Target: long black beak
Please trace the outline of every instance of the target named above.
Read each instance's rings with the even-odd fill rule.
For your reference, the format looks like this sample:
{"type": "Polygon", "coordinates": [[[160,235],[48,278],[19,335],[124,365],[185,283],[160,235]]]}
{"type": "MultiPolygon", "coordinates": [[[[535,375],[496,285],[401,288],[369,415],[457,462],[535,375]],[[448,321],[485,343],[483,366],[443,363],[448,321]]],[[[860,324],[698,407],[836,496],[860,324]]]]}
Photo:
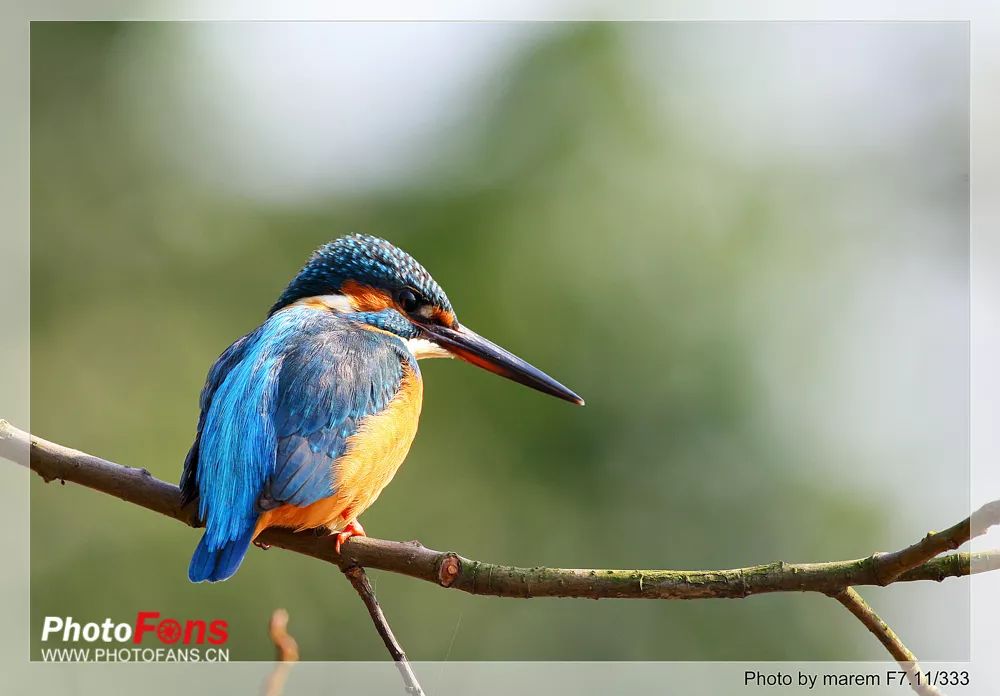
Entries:
{"type": "Polygon", "coordinates": [[[455,329],[433,324],[419,324],[427,338],[459,358],[491,372],[539,391],[582,406],[585,402],[581,397],[543,372],[499,346],[464,326],[459,326],[455,329]]]}

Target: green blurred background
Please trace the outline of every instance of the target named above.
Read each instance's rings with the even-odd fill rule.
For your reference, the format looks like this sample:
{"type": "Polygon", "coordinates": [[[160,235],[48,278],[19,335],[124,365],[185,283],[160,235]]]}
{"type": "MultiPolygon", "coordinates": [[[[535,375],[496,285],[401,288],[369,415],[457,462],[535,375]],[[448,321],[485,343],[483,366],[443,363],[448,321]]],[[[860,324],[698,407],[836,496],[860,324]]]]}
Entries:
{"type": "MultiPolygon", "coordinates": [[[[361,231],[387,237],[422,261],[451,296],[461,320],[554,375],[587,398],[579,410],[455,362],[428,363],[422,428],[405,466],[362,521],[370,534],[523,566],[715,568],[778,560],[830,560],[900,546],[965,514],[968,494],[968,77],[966,28],[959,24],[33,24],[31,33],[32,430],[39,435],[177,481],[197,420],[197,397],[209,365],[231,341],[252,329],[313,248],[343,233],[361,231]]],[[[305,660],[384,659],[384,651],[353,591],[334,568],[278,550],[252,552],[234,580],[214,586],[188,584],[185,570],[199,533],[89,490],[32,482],[32,632],[35,658],[44,615],[127,622],[141,609],[177,618],[228,618],[232,659],[271,659],[266,624],[273,608],[286,607],[305,660]]],[[[372,572],[380,599],[411,660],[638,660],[883,659],[882,648],[834,602],[811,595],[761,596],[745,601],[669,602],[493,599],[467,596],[401,577],[372,572]]],[[[870,591],[871,599],[923,659],[964,659],[968,653],[968,585],[955,582],[870,591]]]]}

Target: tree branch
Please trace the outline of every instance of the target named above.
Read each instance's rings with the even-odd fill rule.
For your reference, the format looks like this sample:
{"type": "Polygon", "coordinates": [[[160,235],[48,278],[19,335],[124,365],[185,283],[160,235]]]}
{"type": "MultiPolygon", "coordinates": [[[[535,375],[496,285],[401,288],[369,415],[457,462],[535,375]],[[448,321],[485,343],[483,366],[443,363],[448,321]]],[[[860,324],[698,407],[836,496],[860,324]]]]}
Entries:
{"type": "Polygon", "coordinates": [[[344,570],[344,573],[361,598],[368,610],[377,631],[397,666],[404,682],[407,692],[419,696],[424,696],[424,692],[419,684],[402,648],[396,639],[386,619],[365,571],[361,566],[355,566],[344,570]]]}
{"type": "MultiPolygon", "coordinates": [[[[331,540],[313,533],[272,528],[261,534],[260,541],[335,564],[343,570],[358,566],[398,573],[473,594],[512,597],[562,597],[676,599],[737,598],[771,592],[810,591],[833,594],[846,587],[944,579],[997,568],[1000,563],[1000,550],[954,554],[912,565],[920,556],[912,548],[926,544],[929,537],[902,551],[850,560],[814,563],[776,563],[725,570],[643,570],[522,568],[467,559],[454,553],[431,550],[416,542],[397,542],[357,536],[347,539],[338,555],[331,540]]],[[[15,461],[27,457],[30,442],[30,467],[46,481],[63,480],[90,487],[198,528],[196,504],[181,507],[178,487],[154,478],[148,471],[120,465],[35,437],[0,419],[0,455],[15,461]]],[[[978,521],[974,530],[967,519],[946,531],[950,542],[966,539],[1000,522],[1000,505],[993,501],[972,516],[978,521]]]]}
{"type": "Polygon", "coordinates": [[[853,588],[846,588],[832,596],[845,607],[873,633],[907,674],[912,689],[922,696],[943,696],[935,686],[920,682],[919,672],[921,668],[915,655],[906,647],[895,633],[853,588]]]}
{"type": "Polygon", "coordinates": [[[880,585],[889,585],[907,571],[920,565],[946,551],[957,549],[972,538],[982,535],[992,526],[1000,523],[1000,500],[995,500],[984,505],[970,517],[941,532],[930,532],[921,540],[904,549],[890,553],[876,554],[876,576],[880,585]]]}
{"type": "MultiPolygon", "coordinates": [[[[356,536],[347,539],[338,555],[331,539],[309,532],[296,533],[283,529],[268,529],[259,537],[261,542],[330,562],[344,571],[361,596],[397,665],[409,666],[385,621],[362,567],[394,572],[472,594],[522,598],[550,597],[677,599],[738,598],[773,592],[810,591],[834,596],[876,634],[897,660],[912,654],[851,587],[866,585],[888,585],[896,582],[937,581],[1000,568],[1000,549],[974,553],[938,554],[956,548],[1000,522],[1000,501],[992,501],[966,519],[941,532],[930,532],[920,541],[901,550],[851,560],[797,564],[781,562],[726,570],[645,570],[522,568],[471,560],[454,553],[434,551],[416,542],[395,542],[356,536]]],[[[70,481],[101,491],[196,527],[200,526],[195,505],[181,506],[179,488],[154,478],[148,471],[123,466],[31,436],[0,419],[0,456],[25,464],[46,480],[70,481]]],[[[407,685],[419,688],[414,677],[407,685]]]]}
{"type": "Polygon", "coordinates": [[[269,623],[269,635],[275,647],[276,653],[276,663],[271,673],[265,681],[262,693],[266,696],[282,696],[287,678],[293,664],[298,661],[299,657],[298,645],[287,629],[289,618],[288,612],[284,609],[275,609],[269,623]]]}
{"type": "Polygon", "coordinates": [[[286,609],[275,609],[269,623],[269,635],[275,647],[277,662],[286,663],[293,663],[299,661],[299,651],[297,642],[288,631],[289,616],[286,609]]]}

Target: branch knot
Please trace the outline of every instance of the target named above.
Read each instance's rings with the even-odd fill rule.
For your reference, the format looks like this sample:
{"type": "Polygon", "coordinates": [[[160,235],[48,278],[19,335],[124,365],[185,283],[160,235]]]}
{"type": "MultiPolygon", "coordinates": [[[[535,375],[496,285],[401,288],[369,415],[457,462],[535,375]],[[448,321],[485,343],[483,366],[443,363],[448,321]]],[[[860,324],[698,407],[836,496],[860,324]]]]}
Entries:
{"type": "Polygon", "coordinates": [[[461,571],[461,562],[457,554],[450,552],[443,555],[437,569],[438,580],[440,585],[444,587],[450,587],[458,577],[461,571]]]}

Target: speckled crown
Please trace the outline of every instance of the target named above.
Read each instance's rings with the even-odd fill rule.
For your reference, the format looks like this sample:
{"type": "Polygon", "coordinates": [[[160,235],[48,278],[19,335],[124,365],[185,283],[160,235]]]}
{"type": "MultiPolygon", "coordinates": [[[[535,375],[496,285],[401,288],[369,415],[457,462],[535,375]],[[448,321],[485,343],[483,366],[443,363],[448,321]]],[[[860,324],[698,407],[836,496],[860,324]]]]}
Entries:
{"type": "Polygon", "coordinates": [[[271,314],[301,298],[338,293],[346,280],[394,293],[406,286],[413,288],[434,305],[451,312],[452,306],[445,293],[425,268],[411,256],[386,240],[369,235],[353,234],[327,243],[315,251],[308,262],[290,283],[270,311],[271,314]]]}

